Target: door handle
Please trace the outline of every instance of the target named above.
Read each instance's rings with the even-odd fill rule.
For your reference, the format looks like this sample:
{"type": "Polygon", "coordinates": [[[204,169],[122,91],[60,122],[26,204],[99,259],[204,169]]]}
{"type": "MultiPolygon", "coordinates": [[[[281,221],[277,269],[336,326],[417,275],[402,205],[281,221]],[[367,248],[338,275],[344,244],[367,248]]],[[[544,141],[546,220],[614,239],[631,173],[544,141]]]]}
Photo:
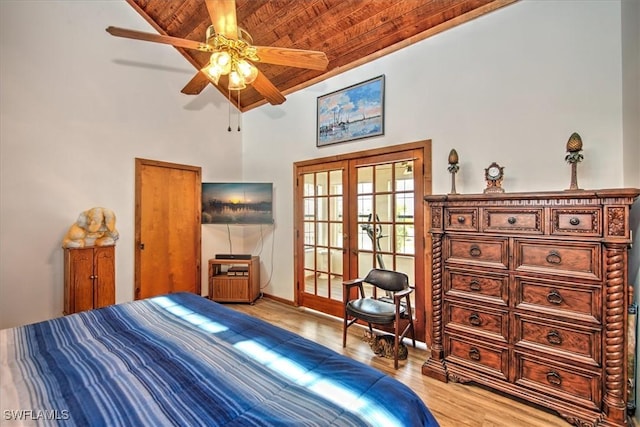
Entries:
{"type": "Polygon", "coordinates": [[[144,250],[145,246],[144,243],[140,243],[139,245],[139,249],[142,250],[144,250]]]}

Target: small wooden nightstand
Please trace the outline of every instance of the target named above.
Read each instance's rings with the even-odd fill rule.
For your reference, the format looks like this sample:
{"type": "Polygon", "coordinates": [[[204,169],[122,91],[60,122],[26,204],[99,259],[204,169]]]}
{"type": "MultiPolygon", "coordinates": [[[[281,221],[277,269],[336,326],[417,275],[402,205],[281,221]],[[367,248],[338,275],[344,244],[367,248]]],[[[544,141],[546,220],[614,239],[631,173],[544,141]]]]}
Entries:
{"type": "Polygon", "coordinates": [[[252,256],[251,259],[211,259],[208,261],[209,293],[209,298],[214,301],[219,302],[237,302],[252,303],[260,296],[260,264],[258,256],[252,256]]]}

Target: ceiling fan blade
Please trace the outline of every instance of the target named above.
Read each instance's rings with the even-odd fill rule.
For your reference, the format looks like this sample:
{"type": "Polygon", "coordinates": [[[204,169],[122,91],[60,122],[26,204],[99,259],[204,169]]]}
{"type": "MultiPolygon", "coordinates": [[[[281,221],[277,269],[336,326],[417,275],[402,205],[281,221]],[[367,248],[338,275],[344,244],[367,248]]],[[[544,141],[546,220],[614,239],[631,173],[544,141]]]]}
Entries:
{"type": "Polygon", "coordinates": [[[255,46],[259,62],[280,65],[319,70],[325,70],[328,64],[328,60],[324,52],[317,51],[293,49],[276,47],[262,46],[255,46]]]}
{"type": "Polygon", "coordinates": [[[211,21],[216,33],[224,36],[229,39],[238,39],[238,31],[236,15],[236,4],[235,0],[206,0],[206,5],[211,21]]]}
{"type": "Polygon", "coordinates": [[[204,72],[200,71],[187,83],[187,85],[180,91],[184,94],[191,95],[195,95],[200,94],[209,83],[212,83],[208,77],[206,76],[204,72]]]}
{"type": "Polygon", "coordinates": [[[251,84],[270,104],[275,105],[282,104],[286,99],[282,94],[269,79],[265,77],[263,73],[259,72],[255,81],[251,84]]]}
{"type": "Polygon", "coordinates": [[[207,52],[212,52],[216,51],[213,47],[203,43],[190,40],[157,34],[149,33],[109,26],[106,30],[109,33],[114,36],[139,40],[167,44],[177,47],[202,51],[207,52]]]}

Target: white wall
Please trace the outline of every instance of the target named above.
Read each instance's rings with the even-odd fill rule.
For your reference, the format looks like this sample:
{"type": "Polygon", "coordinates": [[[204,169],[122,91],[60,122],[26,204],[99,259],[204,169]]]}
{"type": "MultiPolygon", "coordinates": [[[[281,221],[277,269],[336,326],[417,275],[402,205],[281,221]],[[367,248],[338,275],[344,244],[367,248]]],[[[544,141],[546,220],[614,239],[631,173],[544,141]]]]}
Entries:
{"type": "MultiPolygon", "coordinates": [[[[622,5],[622,30],[623,98],[623,130],[624,150],[623,154],[625,183],[630,186],[640,186],[640,2],[633,0],[623,0],[622,5]]],[[[640,285],[640,245],[636,244],[632,248],[630,254],[630,270],[629,274],[630,282],[636,285],[636,290],[640,285]]],[[[640,202],[636,202],[636,207],[631,212],[631,225],[635,236],[640,236],[640,202]]],[[[636,291],[636,301],[638,301],[638,296],[636,291]]]]}
{"type": "MultiPolygon", "coordinates": [[[[622,28],[623,104],[624,178],[627,185],[640,187],[640,3],[635,0],[622,0],[622,28]]],[[[640,245],[636,243],[629,252],[629,283],[633,285],[636,290],[634,299],[637,303],[639,299],[638,292],[640,285],[640,245]]],[[[635,236],[640,236],[640,201],[636,201],[631,213],[631,229],[635,236]]],[[[637,393],[638,379],[636,374],[635,388],[636,392],[635,404],[637,408],[640,403],[640,397],[637,393]]],[[[640,324],[637,324],[635,334],[639,336],[640,324]]],[[[636,411],[636,419],[640,418],[640,411],[636,411]]],[[[638,367],[636,356],[636,372],[638,367]]]]}
{"type": "MultiPolygon", "coordinates": [[[[155,32],[125,1],[80,2],[58,1],[3,1],[0,6],[0,225],[0,329],[62,315],[63,295],[63,263],[62,238],[80,212],[95,206],[104,206],[115,210],[120,237],[116,247],[116,301],[133,300],[134,157],[201,166],[203,181],[241,179],[241,133],[227,133],[228,106],[224,98],[211,87],[195,98],[179,93],[196,71],[173,47],[110,36],[104,29],[110,25],[155,32]]],[[[210,235],[202,239],[209,246],[210,235]]]]}
{"type": "Polygon", "coordinates": [[[227,132],[227,102],[211,87],[195,98],[178,93],[194,73],[192,66],[170,46],[110,37],[103,29],[109,25],[154,32],[125,2],[73,2],[54,0],[43,2],[0,1],[0,291],[0,328],[60,316],[62,309],[62,237],[80,211],[100,205],[116,210],[121,237],[117,246],[117,301],[133,298],[134,157],[203,166],[203,181],[262,181],[274,183],[275,226],[230,226],[231,248],[226,226],[203,225],[203,294],[206,290],[206,259],[219,252],[250,252],[261,255],[264,292],[293,300],[292,162],[425,139],[433,139],[433,193],[448,192],[450,183],[445,164],[449,150],[456,147],[462,161],[456,184],[460,193],[480,192],[484,186],[483,169],[494,160],[505,166],[507,191],[562,190],[569,186],[569,166],[564,162],[565,142],[574,130],[583,136],[585,161],[579,165],[579,185],[584,188],[640,186],[627,153],[635,154],[626,136],[639,131],[631,116],[623,130],[621,14],[620,1],[522,1],[289,96],[285,105],[260,107],[243,115],[243,132],[227,132]],[[316,97],[381,74],[386,74],[386,127],[385,136],[320,148],[315,147],[316,97]]]}
{"type": "Polygon", "coordinates": [[[583,138],[585,160],[578,166],[578,183],[581,188],[605,188],[640,185],[639,179],[625,181],[623,173],[623,136],[621,48],[621,4],[616,1],[524,1],[504,8],[292,95],[281,106],[256,109],[245,114],[245,125],[243,165],[244,178],[272,180],[276,189],[275,268],[272,284],[264,292],[293,300],[293,216],[291,202],[293,195],[292,164],[297,161],[426,139],[433,140],[433,193],[447,193],[451,187],[446,158],[451,148],[456,148],[460,158],[460,171],[457,175],[457,191],[464,193],[480,193],[484,187],[484,170],[493,160],[506,167],[503,186],[510,192],[568,189],[570,182],[570,169],[564,160],[566,143],[572,132],[577,131],[583,138]],[[385,112],[385,136],[319,148],[315,144],[316,97],[376,76],[386,75],[385,112]],[[268,165],[263,160],[274,156],[274,150],[277,157],[268,165]]]}

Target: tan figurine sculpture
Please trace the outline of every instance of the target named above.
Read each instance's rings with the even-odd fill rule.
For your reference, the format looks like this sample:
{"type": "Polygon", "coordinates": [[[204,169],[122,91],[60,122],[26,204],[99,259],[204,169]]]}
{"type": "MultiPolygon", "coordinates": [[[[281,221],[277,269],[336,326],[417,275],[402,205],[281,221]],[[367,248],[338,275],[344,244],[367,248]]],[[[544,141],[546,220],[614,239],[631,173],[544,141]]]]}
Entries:
{"type": "Polygon", "coordinates": [[[63,240],[62,248],[78,248],[88,246],[106,246],[115,245],[115,241],[120,237],[115,225],[116,218],[114,212],[109,209],[100,207],[95,207],[81,213],[76,221],[69,229],[63,240]]]}

